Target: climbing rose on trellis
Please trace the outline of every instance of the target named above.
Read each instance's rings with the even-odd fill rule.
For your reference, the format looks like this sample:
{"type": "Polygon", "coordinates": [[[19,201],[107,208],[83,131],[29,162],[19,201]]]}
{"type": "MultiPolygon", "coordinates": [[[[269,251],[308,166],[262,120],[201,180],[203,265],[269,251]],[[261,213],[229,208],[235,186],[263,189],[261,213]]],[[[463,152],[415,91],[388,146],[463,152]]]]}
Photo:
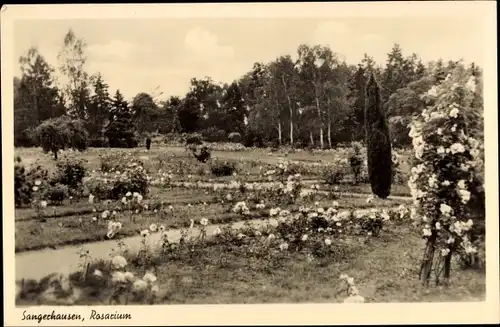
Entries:
{"type": "Polygon", "coordinates": [[[420,272],[421,281],[427,285],[431,279],[433,271],[436,284],[440,283],[440,276],[444,272],[444,279],[448,280],[451,268],[451,258],[455,253],[461,256],[472,254],[478,250],[470,242],[470,232],[474,225],[475,219],[469,205],[472,200],[477,201],[477,195],[484,191],[482,183],[476,176],[483,166],[483,157],[482,140],[476,140],[473,133],[468,129],[471,115],[477,108],[472,108],[475,91],[475,76],[464,77],[464,70],[452,72],[442,83],[433,87],[424,96],[430,105],[410,125],[411,129],[409,134],[413,141],[415,162],[409,182],[414,203],[412,215],[416,225],[421,227],[426,246],[420,272]]]}

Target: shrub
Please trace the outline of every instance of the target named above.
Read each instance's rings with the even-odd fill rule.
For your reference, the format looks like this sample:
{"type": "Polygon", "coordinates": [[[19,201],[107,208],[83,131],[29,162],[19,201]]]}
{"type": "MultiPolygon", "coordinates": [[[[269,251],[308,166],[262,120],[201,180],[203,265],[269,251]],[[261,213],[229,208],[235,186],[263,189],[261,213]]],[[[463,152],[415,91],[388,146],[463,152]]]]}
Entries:
{"type": "Polygon", "coordinates": [[[83,122],[79,120],[72,120],[64,115],[60,117],[48,119],[42,122],[35,130],[35,136],[42,148],[44,152],[52,152],[56,160],[57,158],[58,152],[67,148],[70,148],[82,151],[86,149],[88,144],[88,133],[84,126],[83,122]]]}
{"type": "Polygon", "coordinates": [[[262,136],[258,133],[254,132],[255,131],[248,129],[244,136],[243,143],[244,147],[256,147],[261,148],[265,146],[265,143],[262,136]]]}
{"type": "Polygon", "coordinates": [[[191,134],[186,137],[186,145],[201,145],[203,144],[202,137],[198,134],[191,134]]]}
{"type": "Polygon", "coordinates": [[[212,174],[218,177],[226,176],[230,176],[235,172],[236,168],[235,164],[230,162],[224,161],[223,162],[219,161],[216,161],[211,164],[211,170],[212,174]]]}
{"type": "Polygon", "coordinates": [[[35,192],[43,193],[43,190],[47,187],[48,171],[40,165],[37,165],[27,170],[22,163],[20,158],[18,157],[15,164],[15,179],[14,184],[15,202],[16,208],[31,203],[35,192]]]}
{"type": "Polygon", "coordinates": [[[237,143],[241,142],[242,138],[240,133],[234,132],[229,134],[228,138],[230,142],[237,143]]]}
{"type": "Polygon", "coordinates": [[[89,135],[87,130],[86,130],[84,121],[80,120],[67,120],[67,127],[69,131],[70,138],[70,142],[69,147],[75,149],[79,151],[83,151],[87,149],[89,141],[89,135]]]}
{"type": "Polygon", "coordinates": [[[343,165],[331,165],[324,169],[323,174],[323,178],[326,184],[330,185],[334,185],[338,184],[342,182],[346,174],[346,167],[343,165]]]}
{"type": "Polygon", "coordinates": [[[484,244],[484,220],[485,216],[484,187],[479,172],[484,168],[483,145],[480,140],[475,139],[476,133],[470,130],[471,122],[468,117],[470,113],[481,109],[473,107],[477,79],[458,68],[438,85],[431,88],[426,95],[429,106],[412,123],[410,134],[414,148],[414,153],[416,164],[412,169],[412,175],[408,183],[414,200],[412,215],[416,225],[420,225],[426,245],[420,271],[421,282],[428,284],[432,278],[438,284],[443,273],[445,281],[449,279],[452,265],[452,256],[456,255],[465,262],[473,258],[481,261],[483,249],[475,247],[484,244]]]}
{"type": "Polygon", "coordinates": [[[225,141],[226,137],[226,132],[215,127],[211,127],[201,132],[203,139],[208,142],[221,142],[225,141]]]}
{"type": "Polygon", "coordinates": [[[392,179],[392,167],[391,144],[388,125],[387,126],[385,115],[382,110],[382,101],[379,87],[372,73],[367,83],[365,102],[365,127],[366,137],[368,170],[371,187],[374,194],[381,198],[387,198],[390,194],[392,179]]]}
{"type": "Polygon", "coordinates": [[[146,173],[141,162],[134,161],[129,164],[113,183],[111,194],[108,196],[112,199],[118,199],[124,196],[128,192],[137,192],[144,196],[148,194],[149,190],[149,181],[146,173]]]}
{"type": "Polygon", "coordinates": [[[116,148],[133,148],[138,147],[139,142],[137,139],[133,138],[120,138],[118,139],[109,139],[109,147],[116,148]]]}
{"type": "Polygon", "coordinates": [[[122,153],[116,152],[110,152],[109,154],[99,155],[100,167],[101,171],[105,173],[108,173],[114,171],[123,171],[127,164],[127,159],[124,160],[124,156],[122,153]]]}
{"type": "Polygon", "coordinates": [[[69,156],[58,162],[56,166],[57,168],[55,179],[56,182],[67,186],[72,189],[78,189],[81,185],[84,178],[87,172],[84,162],[84,160],[76,158],[72,156],[69,156]]]}
{"type": "Polygon", "coordinates": [[[15,198],[15,203],[16,207],[26,204],[31,202],[31,194],[32,190],[27,180],[27,173],[25,167],[21,163],[19,156],[17,161],[16,159],[14,170],[15,174],[14,186],[15,198]]]}
{"type": "Polygon", "coordinates": [[[132,148],[138,146],[139,142],[135,134],[135,130],[133,122],[130,113],[126,112],[122,112],[117,115],[116,114],[114,118],[106,128],[105,135],[108,139],[109,147],[122,148],[132,148]]]}
{"type": "Polygon", "coordinates": [[[406,116],[394,116],[389,119],[390,131],[392,142],[394,146],[401,148],[406,147],[411,144],[411,139],[408,134],[409,132],[408,124],[410,123],[412,117],[406,116]]]}
{"type": "Polygon", "coordinates": [[[61,184],[57,184],[53,186],[50,186],[47,192],[47,196],[50,201],[54,204],[59,205],[68,197],[69,193],[69,191],[68,186],[61,184]]]}
{"type": "Polygon", "coordinates": [[[89,141],[89,146],[91,147],[98,148],[102,148],[109,147],[109,141],[105,138],[94,138],[89,141]]]}
{"type": "Polygon", "coordinates": [[[197,154],[196,149],[191,146],[191,150],[195,158],[200,162],[205,163],[210,159],[211,155],[211,153],[209,149],[205,146],[203,146],[197,154]]]}
{"type": "Polygon", "coordinates": [[[361,175],[363,163],[363,160],[361,154],[361,144],[358,142],[353,142],[352,149],[352,153],[350,157],[349,158],[350,165],[353,172],[354,178],[354,183],[357,183],[361,181],[361,175]]]}
{"type": "Polygon", "coordinates": [[[20,131],[16,128],[15,127],[14,134],[14,146],[17,147],[33,147],[37,146],[37,142],[34,131],[35,131],[35,127],[30,127],[20,131]]]}
{"type": "Polygon", "coordinates": [[[85,183],[85,187],[86,193],[91,194],[97,198],[101,200],[110,199],[117,199],[118,197],[113,197],[113,187],[114,183],[102,179],[96,178],[92,178],[85,183]]]}
{"type": "Polygon", "coordinates": [[[392,158],[393,166],[393,178],[392,176],[393,183],[398,184],[402,184],[406,182],[407,180],[403,174],[400,168],[400,158],[398,154],[397,153],[393,153],[393,160],[392,158]]]}

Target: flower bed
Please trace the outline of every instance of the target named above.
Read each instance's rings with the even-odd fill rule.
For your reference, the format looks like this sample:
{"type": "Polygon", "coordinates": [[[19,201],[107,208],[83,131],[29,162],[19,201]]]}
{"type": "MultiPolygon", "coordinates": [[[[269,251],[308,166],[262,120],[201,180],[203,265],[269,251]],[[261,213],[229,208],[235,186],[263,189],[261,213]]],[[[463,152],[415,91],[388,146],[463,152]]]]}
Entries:
{"type": "Polygon", "coordinates": [[[472,106],[475,95],[475,78],[458,66],[454,74],[449,74],[443,82],[431,88],[425,96],[429,105],[412,124],[410,133],[415,151],[415,163],[409,183],[414,201],[413,216],[416,224],[420,225],[427,244],[420,272],[422,282],[427,285],[431,279],[437,284],[450,278],[452,256],[456,254],[465,262],[476,261],[484,265],[484,190],[482,172],[484,168],[484,149],[481,141],[474,138],[476,132],[470,123],[477,120],[482,108],[476,108],[472,106]]]}
{"type": "MultiPolygon", "coordinates": [[[[258,229],[249,224],[241,229],[219,228],[210,236],[203,228],[209,221],[204,222],[200,231],[194,238],[182,237],[180,242],[172,242],[165,237],[159,247],[155,249],[146,247],[147,241],[138,253],[132,253],[123,248],[111,254],[112,259],[95,262],[82,262],[81,270],[69,276],[50,276],[39,281],[32,280],[18,281],[17,305],[50,304],[66,304],[89,305],[201,303],[331,302],[361,303],[366,302],[433,300],[449,300],[465,295],[446,291],[422,293],[410,282],[414,273],[412,266],[418,255],[414,250],[419,243],[418,237],[408,229],[408,210],[403,207],[387,212],[388,220],[382,210],[361,216],[338,217],[333,208],[302,208],[297,213],[288,213],[283,210],[273,210],[276,219],[258,229]],[[384,233],[374,234],[371,225],[362,225],[370,220],[382,223],[384,233]],[[389,281],[393,289],[388,290],[389,281]],[[360,263],[367,264],[363,269],[360,263]]],[[[475,275],[469,273],[456,279],[462,285],[466,279],[468,285],[467,289],[484,294],[484,283],[475,275]]],[[[145,241],[152,231],[143,232],[145,241]]],[[[155,233],[165,233],[159,229],[155,229],[155,233]]]]}
{"type": "MultiPolygon", "coordinates": [[[[117,302],[122,304],[133,303],[150,303],[160,291],[153,283],[157,280],[152,274],[160,258],[166,256],[171,260],[186,255],[186,249],[204,247],[203,242],[214,245],[243,248],[257,256],[289,255],[282,253],[299,252],[311,260],[337,260],[347,255],[345,249],[339,245],[341,240],[360,235],[377,236],[385,223],[395,218],[402,221],[409,214],[405,207],[390,211],[372,211],[368,214],[358,214],[338,215],[337,206],[328,208],[318,207],[309,208],[301,207],[294,215],[290,211],[272,208],[268,213],[273,217],[264,228],[254,228],[249,224],[239,230],[234,230],[229,227],[217,228],[211,238],[207,236],[206,227],[209,222],[204,218],[200,220],[200,233],[195,239],[188,239],[185,232],[178,244],[169,241],[164,227],[153,224],[141,233],[145,240],[151,232],[163,233],[159,252],[144,246],[139,254],[127,254],[139,262],[141,266],[148,271],[143,279],[135,277],[133,273],[124,270],[128,262],[121,254],[115,256],[111,262],[99,262],[91,266],[89,262],[85,264],[77,279],[75,274],[65,282],[59,281],[55,290],[46,285],[47,280],[41,280],[37,285],[45,285],[45,290],[38,295],[45,301],[60,303],[59,300],[74,302],[79,300],[80,296],[90,288],[92,294],[103,288],[106,295],[106,302],[113,304],[117,302]]],[[[236,214],[247,215],[244,204],[239,203],[232,209],[236,214]]],[[[22,297],[36,286],[31,282],[23,284],[22,297]]],[[[123,227],[110,221],[108,226],[109,230],[115,232],[123,227]]],[[[89,297],[88,293],[83,297],[89,297]]]]}

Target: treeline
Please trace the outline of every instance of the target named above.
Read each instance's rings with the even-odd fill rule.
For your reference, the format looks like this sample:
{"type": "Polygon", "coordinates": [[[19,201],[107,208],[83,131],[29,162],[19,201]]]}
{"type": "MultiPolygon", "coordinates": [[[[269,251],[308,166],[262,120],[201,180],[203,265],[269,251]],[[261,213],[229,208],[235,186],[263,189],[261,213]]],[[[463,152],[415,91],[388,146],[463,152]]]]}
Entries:
{"type": "Polygon", "coordinates": [[[334,147],[337,143],[364,140],[365,87],[372,72],[381,88],[382,107],[387,119],[393,146],[404,147],[411,143],[407,126],[413,116],[425,108],[421,95],[459,66],[476,76],[479,82],[476,92],[482,93],[481,69],[473,63],[467,67],[461,62],[439,60],[424,64],[416,54],[405,56],[397,43],[388,54],[387,61],[384,65],[377,64],[367,53],[358,65],[349,65],[328,47],[300,45],[297,51],[298,60],[293,61],[291,55],[283,55],[268,63],[256,62],[250,71],[230,84],[215,83],[211,78],[192,79],[189,91],[184,97],[171,97],[165,101],[158,101],[156,94],[139,93],[128,103],[119,90],[110,95],[109,87],[99,73],[89,75],[86,70],[85,42],[70,30],[64,38],[64,44],[58,56],[58,71],[65,81],[57,86],[54,77],[55,70],[34,47],[19,59],[23,76],[14,79],[15,146],[29,146],[40,145],[34,129],[46,120],[64,116],[81,121],[88,134],[90,146],[133,147],[142,138],[153,133],[165,134],[200,133],[206,141],[227,141],[229,134],[240,134],[244,144],[248,146],[283,145],[325,147],[334,147]]]}

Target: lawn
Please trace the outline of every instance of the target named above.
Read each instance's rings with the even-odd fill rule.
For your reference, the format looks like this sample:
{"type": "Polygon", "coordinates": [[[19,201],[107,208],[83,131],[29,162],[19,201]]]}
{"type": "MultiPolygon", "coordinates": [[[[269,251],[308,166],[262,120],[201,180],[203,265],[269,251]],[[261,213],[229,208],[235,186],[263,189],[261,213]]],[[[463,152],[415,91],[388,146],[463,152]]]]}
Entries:
{"type": "MultiPolygon", "coordinates": [[[[278,233],[279,239],[248,237],[235,231],[229,239],[219,236],[167,245],[160,249],[124,254],[128,262],[127,270],[139,277],[151,269],[157,277],[156,284],[159,291],[145,303],[168,304],[189,304],[342,302],[346,295],[339,277],[342,273],[353,277],[360,292],[367,302],[479,301],[484,298],[485,288],[484,272],[476,270],[463,270],[454,262],[451,286],[423,289],[418,280],[418,269],[424,244],[419,231],[413,229],[410,221],[390,221],[384,224],[380,234],[372,232],[374,220],[368,215],[343,224],[332,223],[331,246],[326,244],[319,227],[290,226],[278,233]],[[285,238],[293,236],[290,242],[315,231],[306,247],[296,250],[282,248],[285,238]]],[[[30,208],[16,208],[16,252],[30,251],[73,244],[83,244],[107,239],[109,218],[124,225],[114,239],[137,235],[154,224],[163,226],[167,229],[188,228],[194,220],[195,228],[204,228],[200,223],[205,217],[209,224],[222,224],[253,219],[268,219],[271,208],[278,207],[294,212],[300,212],[299,207],[328,208],[336,202],[339,210],[375,209],[379,210],[409,204],[409,199],[366,199],[371,192],[371,185],[347,183],[353,176],[348,170],[343,181],[333,186],[324,184],[321,165],[338,159],[346,151],[311,153],[305,151],[292,153],[270,153],[264,150],[226,151],[212,151],[212,158],[236,162],[237,172],[234,176],[216,177],[209,172],[209,165],[199,163],[182,148],[154,146],[151,151],[119,149],[92,149],[75,155],[84,158],[91,176],[106,177],[100,170],[101,162],[99,156],[110,151],[128,153],[143,161],[151,179],[156,181],[165,171],[173,175],[172,181],[194,183],[189,187],[170,184],[150,186],[149,193],[141,203],[148,206],[137,212],[123,208],[119,201],[89,203],[88,198],[66,200],[59,206],[50,205],[40,211],[30,208]],[[322,192],[296,197],[293,205],[280,192],[264,190],[215,189],[210,184],[206,187],[196,186],[197,181],[216,184],[238,181],[251,183],[267,181],[264,171],[274,168],[283,159],[289,160],[303,177],[302,185],[307,188],[317,183],[322,192]],[[245,200],[250,210],[248,214],[235,213],[232,209],[240,200],[245,200]],[[111,217],[101,218],[104,210],[117,211],[111,217]],[[265,208],[258,208],[255,203],[264,199],[265,208]]],[[[87,275],[77,272],[69,278],[78,291],[78,296],[72,299],[72,304],[110,304],[119,299],[112,296],[117,289],[110,286],[110,262],[98,261],[87,267],[87,275]],[[108,277],[107,281],[91,273],[96,269],[108,277]]],[[[54,284],[49,276],[45,281],[24,281],[21,294],[16,300],[17,305],[48,304],[64,304],[68,297],[61,299],[47,298],[43,288],[54,284]]],[[[51,172],[55,170],[55,161],[37,149],[15,149],[27,165],[37,161],[51,172]]],[[[409,196],[408,186],[394,184],[390,195],[409,196]]]]}
{"type": "MultiPolygon", "coordinates": [[[[119,238],[136,235],[153,224],[163,225],[167,228],[185,228],[189,226],[191,218],[198,223],[203,218],[207,218],[210,223],[218,224],[250,219],[267,218],[269,213],[269,208],[260,210],[253,208],[249,215],[245,216],[231,212],[234,203],[221,203],[212,191],[208,195],[206,190],[192,189],[188,190],[180,189],[168,189],[152,188],[155,201],[165,201],[165,208],[167,212],[163,210],[145,210],[137,214],[121,209],[121,205],[115,202],[109,205],[97,204],[96,212],[92,211],[94,206],[83,200],[62,206],[42,209],[43,217],[38,217],[34,208],[16,209],[15,251],[20,252],[45,248],[54,248],[58,246],[105,240],[108,229],[108,220],[99,218],[104,210],[114,211],[118,212],[112,219],[123,223],[123,229],[114,238],[119,238]],[[95,222],[92,217],[99,217],[95,222]],[[172,204],[173,210],[167,208],[172,204]]],[[[376,207],[393,207],[399,205],[402,201],[374,199],[372,203],[367,203],[365,198],[343,196],[337,199],[340,209],[347,209],[351,210],[376,207]]],[[[319,194],[313,198],[309,198],[286,207],[291,210],[317,201],[319,206],[326,207],[331,206],[333,199],[326,195],[319,194]]]]}
{"type": "MultiPolygon", "coordinates": [[[[153,269],[160,290],[154,301],[155,304],[195,304],[280,303],[323,303],[342,302],[346,295],[338,276],[345,274],[353,277],[361,295],[365,298],[365,302],[423,302],[482,301],[485,295],[485,276],[483,272],[472,270],[461,270],[454,265],[450,287],[422,288],[418,280],[418,264],[421,257],[423,242],[417,232],[404,225],[392,225],[375,238],[355,238],[333,241],[334,254],[324,258],[312,259],[301,252],[270,250],[258,250],[247,242],[231,243],[205,241],[204,246],[186,246],[168,254],[153,253],[146,262],[143,256],[129,256],[127,270],[141,277],[147,269],[153,269]]],[[[111,288],[103,286],[93,274],[83,283],[80,274],[76,273],[70,279],[81,291],[78,298],[70,303],[81,305],[110,304],[111,288]]],[[[25,290],[16,301],[17,305],[50,304],[52,300],[42,299],[35,286],[29,286],[31,282],[25,282],[25,290]]],[[[99,269],[106,275],[109,265],[98,261],[90,270],[99,269]]]]}
{"type": "MultiPolygon", "coordinates": [[[[167,214],[148,210],[134,215],[132,220],[129,212],[123,212],[119,202],[114,202],[108,205],[99,204],[94,206],[89,204],[86,198],[80,199],[65,200],[62,205],[50,205],[39,212],[32,208],[17,208],[15,212],[16,228],[15,235],[17,252],[40,249],[46,247],[54,248],[58,246],[104,240],[107,232],[107,221],[93,221],[92,217],[99,217],[100,213],[106,209],[118,212],[114,218],[124,223],[124,229],[115,237],[119,238],[134,235],[146,228],[152,223],[163,224],[167,228],[189,227],[190,219],[197,221],[206,217],[211,223],[225,223],[243,219],[267,217],[269,207],[264,211],[254,210],[246,217],[232,213],[230,202],[222,205],[220,197],[210,188],[161,187],[151,186],[150,191],[145,200],[146,204],[162,202],[164,207],[172,205],[175,209],[167,214]]],[[[353,185],[348,183],[340,183],[334,187],[322,184],[321,167],[308,165],[312,162],[316,163],[332,161],[345,154],[345,149],[335,152],[311,153],[304,151],[287,154],[283,153],[270,153],[261,149],[250,149],[243,151],[214,151],[212,157],[216,160],[230,160],[236,163],[238,168],[236,176],[225,176],[217,177],[209,173],[209,165],[200,163],[183,148],[178,147],[154,146],[150,152],[143,149],[114,149],[92,148],[85,152],[73,152],[75,156],[85,159],[89,176],[106,177],[100,170],[102,161],[99,156],[109,153],[132,153],[133,157],[142,160],[152,179],[156,179],[164,172],[172,172],[172,181],[184,181],[194,183],[200,181],[208,183],[229,183],[235,180],[251,183],[269,181],[263,174],[266,170],[273,168],[281,160],[279,156],[295,162],[295,167],[303,176],[303,186],[308,187],[317,183],[321,190],[334,191],[331,196],[318,194],[299,203],[306,205],[317,201],[323,206],[330,206],[333,199],[337,199],[342,209],[354,209],[370,207],[377,207],[377,203],[367,204],[364,198],[352,198],[349,193],[371,194],[371,187],[366,184],[353,185]]],[[[36,162],[51,172],[55,171],[56,161],[38,148],[15,148],[15,154],[21,156],[23,162],[27,167],[36,162]]],[[[393,185],[392,194],[409,196],[407,185],[393,185]]],[[[380,205],[389,207],[400,204],[392,200],[380,201],[380,205]]],[[[280,180],[275,175],[272,180],[280,180]]],[[[268,207],[274,205],[267,202],[268,207]]]]}
{"type": "MultiPolygon", "coordinates": [[[[262,174],[267,170],[273,169],[276,165],[284,160],[290,162],[294,168],[307,179],[321,179],[325,166],[334,162],[340,158],[346,158],[348,154],[345,149],[337,152],[311,153],[304,151],[287,154],[269,153],[262,149],[247,149],[243,151],[212,151],[211,159],[217,161],[229,161],[236,164],[236,174],[244,176],[251,181],[264,181],[262,174]]],[[[164,172],[169,171],[174,175],[174,179],[197,181],[198,180],[227,180],[231,177],[215,177],[211,175],[208,166],[197,161],[191,153],[180,147],[155,146],[149,151],[142,149],[126,149],[90,148],[84,152],[71,152],[75,157],[84,159],[89,170],[99,170],[101,165],[100,156],[111,153],[129,153],[143,162],[147,170],[155,173],[160,169],[164,172]]],[[[15,156],[20,156],[24,164],[28,166],[36,162],[51,172],[55,171],[56,162],[50,154],[44,154],[40,148],[15,148],[15,156]]],[[[407,174],[409,170],[407,159],[408,155],[403,154],[400,166],[402,174],[407,174]]],[[[351,181],[351,173],[347,171],[346,178],[351,181]]]]}

